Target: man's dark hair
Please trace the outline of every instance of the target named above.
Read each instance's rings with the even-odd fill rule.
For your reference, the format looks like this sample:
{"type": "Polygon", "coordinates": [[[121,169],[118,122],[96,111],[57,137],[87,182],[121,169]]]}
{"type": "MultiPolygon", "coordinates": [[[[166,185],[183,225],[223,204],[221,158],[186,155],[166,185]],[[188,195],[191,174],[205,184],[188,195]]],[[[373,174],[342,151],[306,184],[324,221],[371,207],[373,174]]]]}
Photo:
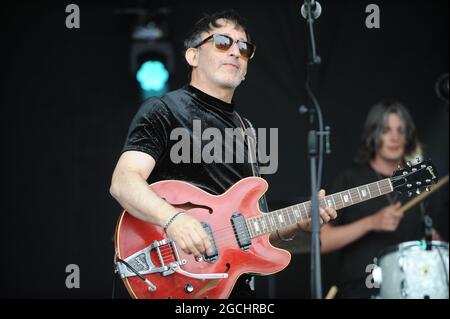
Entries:
{"type": "Polygon", "coordinates": [[[404,126],[405,142],[406,140],[405,151],[405,156],[412,156],[413,154],[419,147],[417,138],[415,125],[409,112],[405,106],[396,100],[391,99],[387,99],[377,103],[370,109],[364,126],[359,148],[355,161],[358,163],[367,163],[374,158],[377,150],[380,145],[380,138],[387,121],[389,114],[397,114],[400,118],[404,126]]]}
{"type": "Polygon", "coordinates": [[[229,21],[233,23],[238,27],[242,28],[246,35],[247,41],[251,42],[251,41],[246,22],[234,9],[228,9],[223,11],[211,14],[204,14],[204,16],[194,24],[193,28],[191,29],[184,42],[184,46],[185,50],[186,50],[195,46],[200,42],[202,33],[209,32],[213,30],[213,28],[217,28],[221,26],[217,21],[221,19],[229,21]]]}

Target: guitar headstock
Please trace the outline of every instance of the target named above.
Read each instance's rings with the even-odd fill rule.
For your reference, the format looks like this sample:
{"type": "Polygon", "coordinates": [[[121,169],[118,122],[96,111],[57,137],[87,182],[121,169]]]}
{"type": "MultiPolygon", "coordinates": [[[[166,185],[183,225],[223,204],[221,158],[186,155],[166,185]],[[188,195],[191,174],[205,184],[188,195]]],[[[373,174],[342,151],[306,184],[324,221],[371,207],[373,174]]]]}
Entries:
{"type": "Polygon", "coordinates": [[[429,191],[429,187],[437,182],[437,172],[435,167],[430,160],[427,160],[414,165],[409,164],[405,167],[401,169],[397,170],[391,178],[391,180],[394,190],[408,195],[412,197],[413,193],[420,194],[424,190],[429,191]]]}

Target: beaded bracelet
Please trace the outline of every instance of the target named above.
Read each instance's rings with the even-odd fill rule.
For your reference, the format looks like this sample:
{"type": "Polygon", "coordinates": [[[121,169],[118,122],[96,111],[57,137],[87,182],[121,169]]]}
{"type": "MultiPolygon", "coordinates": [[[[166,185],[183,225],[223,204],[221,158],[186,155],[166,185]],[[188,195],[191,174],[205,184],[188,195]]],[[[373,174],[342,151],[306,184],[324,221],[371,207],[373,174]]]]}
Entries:
{"type": "Polygon", "coordinates": [[[165,233],[167,233],[167,229],[176,218],[177,217],[182,214],[184,214],[184,212],[176,212],[178,213],[174,214],[164,226],[163,228],[165,233]]]}

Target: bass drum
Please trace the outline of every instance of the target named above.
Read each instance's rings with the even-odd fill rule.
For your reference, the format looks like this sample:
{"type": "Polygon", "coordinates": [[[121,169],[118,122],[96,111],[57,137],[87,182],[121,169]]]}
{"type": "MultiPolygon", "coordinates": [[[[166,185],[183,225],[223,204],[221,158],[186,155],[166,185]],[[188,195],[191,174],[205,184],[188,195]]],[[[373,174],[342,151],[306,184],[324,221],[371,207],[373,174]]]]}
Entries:
{"type": "Polygon", "coordinates": [[[426,242],[416,241],[402,243],[388,248],[382,252],[377,260],[378,267],[374,269],[373,274],[374,281],[380,285],[380,293],[378,298],[387,299],[449,299],[449,244],[441,241],[432,241],[428,248],[426,242]]]}

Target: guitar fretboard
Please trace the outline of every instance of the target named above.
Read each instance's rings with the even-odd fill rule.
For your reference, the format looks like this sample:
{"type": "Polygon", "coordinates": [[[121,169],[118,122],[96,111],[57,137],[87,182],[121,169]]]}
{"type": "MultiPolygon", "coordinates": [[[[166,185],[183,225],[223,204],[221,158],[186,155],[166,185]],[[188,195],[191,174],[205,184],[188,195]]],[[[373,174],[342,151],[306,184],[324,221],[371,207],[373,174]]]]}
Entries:
{"type": "MultiPolygon", "coordinates": [[[[267,213],[264,213],[260,216],[254,217],[247,219],[247,224],[251,237],[254,238],[297,223],[305,223],[310,221],[311,201],[305,202],[267,213]]],[[[320,208],[331,207],[337,210],[357,204],[373,198],[387,194],[393,191],[392,183],[389,178],[357,187],[327,196],[319,200],[320,208]]]]}

